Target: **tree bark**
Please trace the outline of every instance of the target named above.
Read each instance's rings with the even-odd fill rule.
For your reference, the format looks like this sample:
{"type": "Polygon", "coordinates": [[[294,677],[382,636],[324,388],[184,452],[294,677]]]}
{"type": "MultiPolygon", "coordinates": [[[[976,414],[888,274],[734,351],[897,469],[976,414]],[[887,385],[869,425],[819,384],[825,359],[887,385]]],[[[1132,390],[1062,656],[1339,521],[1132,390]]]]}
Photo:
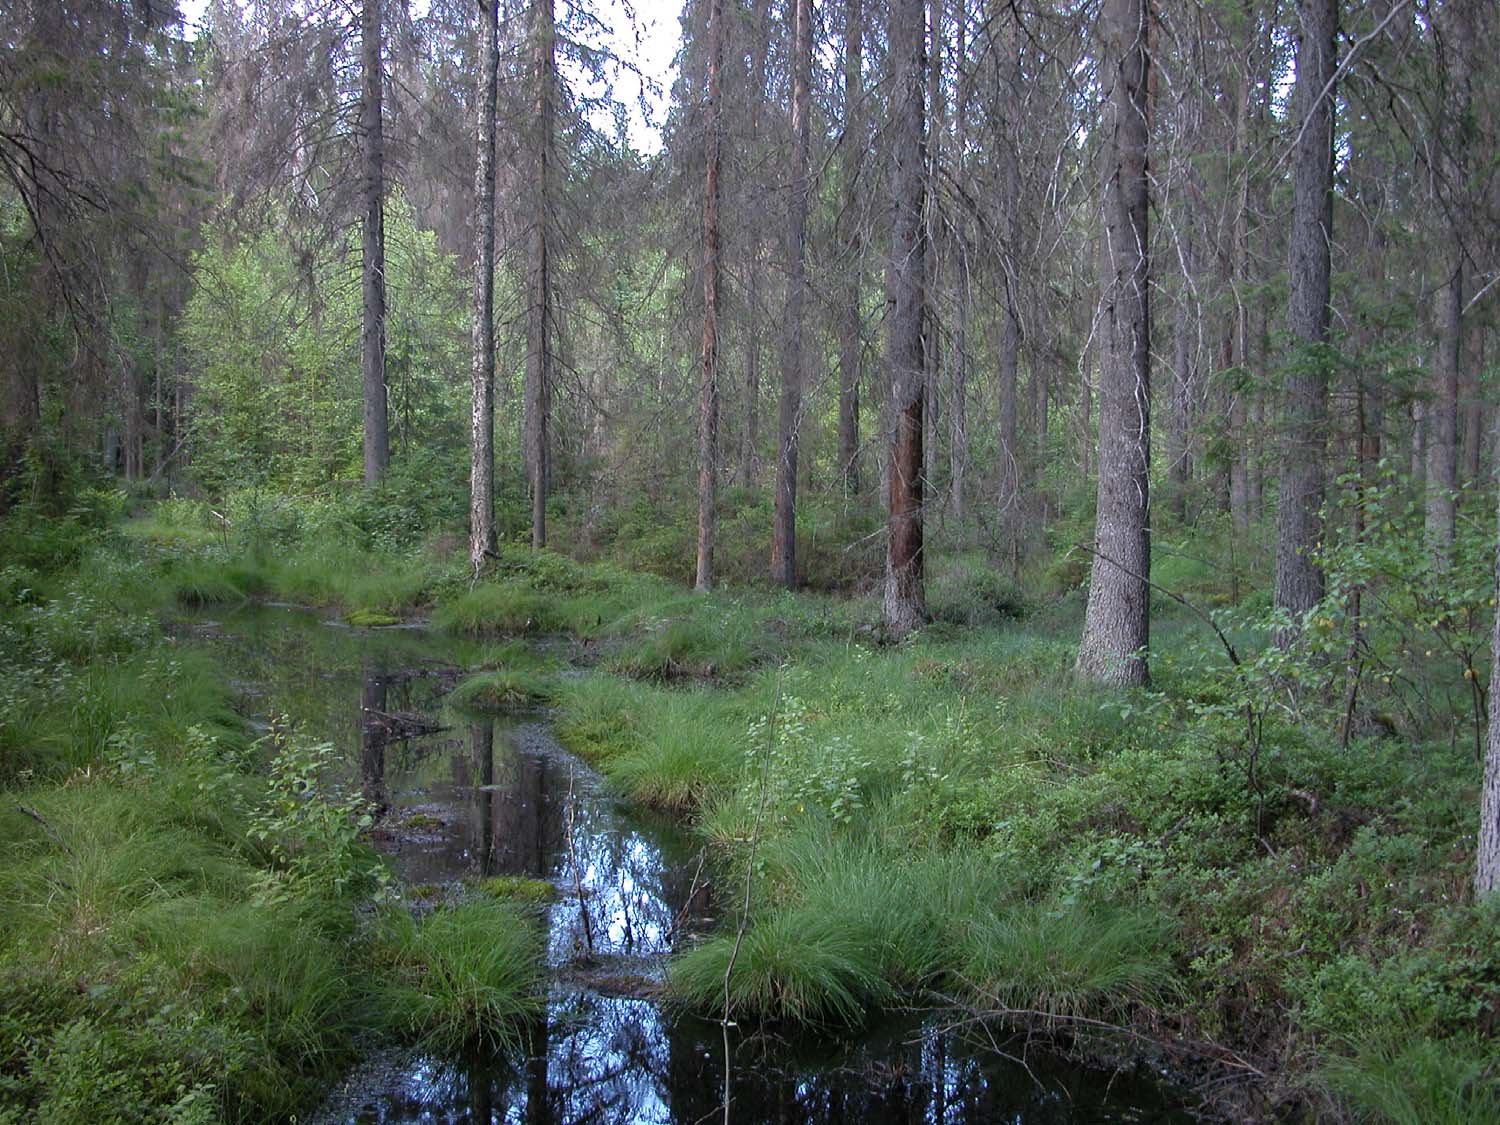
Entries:
{"type": "Polygon", "coordinates": [[[718,467],[718,390],[719,236],[721,121],[720,71],[723,54],[723,0],[710,0],[706,166],[705,172],[703,278],[704,316],[701,352],[701,376],[699,422],[698,535],[695,589],[704,593],[711,589],[714,581],[713,555],[717,524],[716,491],[718,467]]]}
{"type": "Polygon", "coordinates": [[[382,25],[381,0],[363,0],[361,13],[362,61],[361,131],[363,136],[362,189],[364,208],[362,236],[362,288],[363,292],[362,351],[364,484],[369,488],[383,482],[389,465],[389,442],[385,355],[386,298],[383,211],[383,120],[382,25]]]}
{"type": "Polygon", "coordinates": [[[893,215],[886,356],[891,393],[890,408],[893,431],[889,460],[889,511],[883,618],[887,633],[900,639],[926,623],[923,547],[923,440],[925,381],[923,341],[927,244],[922,208],[927,197],[924,106],[926,57],[924,0],[893,0],[890,10],[890,42],[895,81],[892,93],[891,140],[893,215]]]}
{"type": "Polygon", "coordinates": [[[546,546],[546,501],[550,486],[550,403],[552,352],[552,317],[550,255],[551,195],[555,56],[553,0],[533,0],[533,137],[532,224],[527,275],[527,358],[525,382],[525,451],[532,505],[532,542],[534,549],[546,546]]]}
{"type": "Polygon", "coordinates": [[[1451,558],[1455,534],[1456,514],[1459,363],[1461,350],[1462,260],[1456,255],[1448,261],[1449,275],[1440,284],[1435,297],[1436,348],[1432,356],[1430,386],[1432,396],[1426,411],[1425,480],[1425,540],[1429,555],[1435,566],[1445,570],[1451,558]]]}
{"type": "MultiPolygon", "coordinates": [[[[1492,698],[1487,733],[1478,840],[1475,887],[1477,896],[1486,896],[1500,891],[1500,708],[1495,707],[1492,698]]],[[[1493,628],[1491,684],[1500,684],[1500,614],[1497,613],[1493,628]]],[[[1496,573],[1497,593],[1500,593],[1500,544],[1497,544],[1496,573]]]]}
{"type": "Polygon", "coordinates": [[[1315,557],[1322,535],[1321,509],[1325,492],[1324,451],[1327,412],[1325,356],[1329,322],[1334,112],[1334,43],[1337,27],[1337,0],[1297,0],[1300,25],[1293,96],[1298,133],[1294,153],[1288,328],[1296,353],[1287,382],[1283,411],[1285,432],[1278,507],[1275,605],[1297,617],[1311,609],[1324,595],[1323,573],[1315,557]]]}
{"type": "Polygon", "coordinates": [[[1436,206],[1442,216],[1447,250],[1443,276],[1435,298],[1436,349],[1431,363],[1432,389],[1427,440],[1425,536],[1429,553],[1437,567],[1446,568],[1452,556],[1457,512],[1460,366],[1462,362],[1466,156],[1464,124],[1469,112],[1468,52],[1472,47],[1471,0],[1450,0],[1438,14],[1443,52],[1445,87],[1436,139],[1438,148],[1436,206]]]}
{"type": "Polygon", "coordinates": [[[477,89],[473,289],[471,335],[472,355],[471,428],[470,564],[476,573],[496,544],[494,520],[494,328],[493,320],[495,189],[496,97],[498,59],[497,36],[497,0],[480,0],[480,76],[477,89]]]}
{"type": "Polygon", "coordinates": [[[794,164],[790,227],[787,244],[788,272],[785,321],[786,337],[782,360],[782,381],[778,417],[778,453],[770,567],[772,582],[793,590],[796,585],[795,535],[799,431],[801,423],[804,352],[804,313],[806,282],[806,231],[810,190],[810,91],[812,68],[811,0],[796,0],[794,27],[794,59],[791,121],[794,145],[794,164]]]}
{"type": "Polygon", "coordinates": [[[1146,0],[1107,0],[1104,10],[1105,56],[1110,87],[1106,111],[1110,142],[1104,191],[1103,218],[1107,288],[1104,292],[1100,381],[1098,501],[1094,556],[1085,622],[1076,665],[1080,678],[1110,686],[1137,686],[1148,680],[1149,597],[1150,327],[1148,233],[1148,10],[1146,0]]]}
{"type": "Polygon", "coordinates": [[[841,225],[844,234],[841,240],[845,264],[845,288],[839,326],[839,404],[838,459],[846,495],[856,494],[860,487],[859,445],[860,441],[859,408],[863,346],[862,292],[863,286],[863,247],[858,210],[859,200],[858,184],[865,145],[863,106],[863,0],[846,0],[844,55],[844,134],[841,161],[842,194],[841,225]]]}

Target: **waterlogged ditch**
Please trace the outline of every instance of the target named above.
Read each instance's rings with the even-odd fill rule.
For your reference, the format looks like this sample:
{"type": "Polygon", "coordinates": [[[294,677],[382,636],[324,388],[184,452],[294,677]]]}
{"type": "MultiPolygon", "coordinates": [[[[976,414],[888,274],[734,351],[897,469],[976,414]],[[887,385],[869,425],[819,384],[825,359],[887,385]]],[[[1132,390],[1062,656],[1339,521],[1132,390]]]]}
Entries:
{"type": "MultiPolygon", "coordinates": [[[[384,808],[375,833],[414,910],[440,909],[496,879],[528,881],[511,886],[547,898],[547,1001],[516,1049],[470,1051],[447,1056],[393,1049],[374,1051],[313,1116],[319,1122],[695,1122],[722,1118],[727,1066],[719,1023],[679,1012],[661,997],[668,955],[714,924],[716,907],[696,843],[673,823],[619,804],[591,769],[557,742],[543,713],[481,717],[445,711],[444,698],[477,654],[471,646],[418,629],[352,630],[309,610],[257,606],[189,629],[220,652],[249,713],[264,721],[284,715],[313,737],[333,742],[367,797],[384,808]]],[[[799,1042],[735,1027],[727,1064],[732,1121],[1018,1122],[1190,1120],[1175,1096],[1143,1072],[1100,1072],[1011,1041],[995,1049],[957,1032],[909,1018],[838,1044],[799,1042]]]]}

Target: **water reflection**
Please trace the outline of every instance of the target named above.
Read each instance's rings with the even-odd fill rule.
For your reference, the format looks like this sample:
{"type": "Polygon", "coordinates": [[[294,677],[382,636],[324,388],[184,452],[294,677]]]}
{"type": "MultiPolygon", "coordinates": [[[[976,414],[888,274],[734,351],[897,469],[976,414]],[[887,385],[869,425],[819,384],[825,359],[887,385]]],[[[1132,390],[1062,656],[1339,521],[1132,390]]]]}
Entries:
{"type": "MultiPolygon", "coordinates": [[[[261,610],[247,619],[239,636],[231,618],[221,645],[251,706],[269,715],[287,713],[316,737],[333,739],[346,749],[351,775],[369,799],[388,809],[383,845],[406,886],[450,888],[497,874],[548,880],[559,894],[547,917],[553,983],[543,1010],[514,1051],[379,1061],[318,1118],[337,1122],[690,1123],[722,1120],[726,1066],[720,1029],[712,1022],[676,1016],[653,1000],[680,916],[704,920],[697,851],[673,826],[619,807],[588,768],[558,745],[540,718],[438,718],[455,674],[444,641],[410,631],[388,636],[329,629],[310,614],[261,610]]],[[[1187,1120],[1151,1081],[1084,1070],[1056,1058],[1033,1056],[1028,1067],[948,1035],[908,1025],[852,1044],[794,1045],[757,1036],[734,1042],[729,1063],[730,1120],[738,1122],[894,1123],[1120,1121],[1187,1120]]]]}

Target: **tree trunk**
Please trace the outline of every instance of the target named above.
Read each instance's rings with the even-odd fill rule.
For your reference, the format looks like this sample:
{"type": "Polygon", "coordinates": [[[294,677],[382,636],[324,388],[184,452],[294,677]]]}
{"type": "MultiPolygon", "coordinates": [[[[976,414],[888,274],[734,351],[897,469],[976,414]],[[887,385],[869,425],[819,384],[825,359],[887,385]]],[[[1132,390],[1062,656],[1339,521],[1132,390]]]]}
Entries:
{"type": "Polygon", "coordinates": [[[845,265],[845,289],[839,325],[839,365],[840,369],[838,459],[846,496],[858,493],[860,486],[859,444],[860,440],[859,407],[863,345],[862,290],[863,276],[863,247],[858,210],[859,200],[858,181],[866,142],[863,111],[863,0],[846,0],[844,55],[844,134],[841,161],[842,188],[841,239],[845,265]]]}
{"type": "MultiPolygon", "coordinates": [[[[1019,452],[1017,428],[1018,402],[1018,366],[1021,335],[1007,279],[1006,295],[1001,308],[1001,333],[998,354],[999,398],[999,513],[1002,527],[1015,530],[1019,521],[1019,452]]],[[[1032,374],[1037,383],[1037,406],[1039,429],[1039,443],[1045,436],[1046,393],[1045,382],[1039,369],[1032,374]]]]}
{"type": "Polygon", "coordinates": [[[533,206],[529,261],[527,265],[527,357],[525,381],[525,458],[528,471],[532,509],[532,542],[534,549],[546,546],[546,501],[550,486],[550,407],[552,348],[552,325],[550,250],[552,151],[553,137],[554,13],[552,0],[534,0],[533,57],[533,206]]]}
{"type": "Polygon", "coordinates": [[[893,0],[890,10],[890,38],[894,77],[890,138],[892,166],[893,218],[886,351],[891,393],[890,404],[893,433],[889,461],[889,517],[883,613],[884,628],[894,637],[904,637],[926,622],[923,547],[923,439],[925,380],[923,343],[927,244],[922,208],[927,197],[924,105],[926,56],[923,0],[893,0]]]}
{"type": "Polygon", "coordinates": [[[477,572],[496,544],[494,517],[494,331],[493,323],[496,101],[498,56],[497,41],[497,0],[480,0],[480,76],[477,89],[473,293],[471,333],[472,357],[471,417],[471,482],[469,556],[472,568],[477,572]]]}
{"type": "Polygon", "coordinates": [[[1103,210],[1107,290],[1102,294],[1098,498],[1094,556],[1084,629],[1077,657],[1077,671],[1083,679],[1110,686],[1139,686],[1148,680],[1149,594],[1150,326],[1148,232],[1148,59],[1145,48],[1148,14],[1146,0],[1105,0],[1106,74],[1111,84],[1106,108],[1109,140],[1103,210]]]}
{"type": "Polygon", "coordinates": [[[1445,570],[1451,557],[1455,533],[1456,512],[1459,365],[1461,348],[1462,259],[1456,254],[1448,263],[1451,273],[1440,284],[1435,299],[1436,348],[1432,358],[1430,385],[1432,397],[1427,406],[1427,425],[1425,455],[1425,540],[1429,555],[1436,566],[1445,570]]]}
{"type": "Polygon", "coordinates": [[[793,590],[796,585],[795,536],[798,454],[804,357],[805,251],[809,200],[810,92],[812,63],[811,0],[795,0],[794,59],[791,123],[794,142],[794,174],[790,229],[787,242],[788,272],[785,325],[786,337],[782,361],[782,382],[778,416],[778,453],[770,569],[772,582],[793,590]]]}
{"type": "Polygon", "coordinates": [[[716,491],[718,464],[718,386],[719,238],[721,115],[720,70],[723,54],[723,0],[709,0],[709,44],[706,167],[705,173],[703,279],[704,319],[702,336],[699,426],[698,537],[695,589],[706,593],[713,585],[713,553],[717,524],[716,491]]]}
{"type": "MultiPolygon", "coordinates": [[[[1492,694],[1487,734],[1478,841],[1475,890],[1478,897],[1500,892],[1500,708],[1496,708],[1492,694]]],[[[1500,614],[1497,613],[1493,628],[1491,685],[1500,684],[1500,614]]],[[[1496,572],[1497,593],[1500,593],[1500,546],[1497,546],[1496,572]]]]}
{"type": "Polygon", "coordinates": [[[361,15],[362,63],[361,129],[363,136],[363,170],[362,288],[363,292],[362,351],[364,484],[370,488],[384,481],[389,461],[389,444],[385,358],[386,299],[383,212],[384,179],[383,175],[382,54],[382,27],[381,0],[363,0],[361,15]]]}
{"type": "Polygon", "coordinates": [[[1326,435],[1326,345],[1329,322],[1334,106],[1334,43],[1337,26],[1337,0],[1297,0],[1300,25],[1293,96],[1297,134],[1294,155],[1288,327],[1296,353],[1286,384],[1282,460],[1278,508],[1275,605],[1297,617],[1311,609],[1323,596],[1323,575],[1315,556],[1322,534],[1321,508],[1324,500],[1324,443],[1326,435]]]}
{"type": "Polygon", "coordinates": [[[1481,476],[1482,454],[1485,430],[1484,423],[1485,412],[1480,380],[1484,365],[1483,332],[1476,328],[1467,334],[1463,376],[1463,442],[1461,471],[1463,483],[1473,486],[1482,485],[1481,476]]]}

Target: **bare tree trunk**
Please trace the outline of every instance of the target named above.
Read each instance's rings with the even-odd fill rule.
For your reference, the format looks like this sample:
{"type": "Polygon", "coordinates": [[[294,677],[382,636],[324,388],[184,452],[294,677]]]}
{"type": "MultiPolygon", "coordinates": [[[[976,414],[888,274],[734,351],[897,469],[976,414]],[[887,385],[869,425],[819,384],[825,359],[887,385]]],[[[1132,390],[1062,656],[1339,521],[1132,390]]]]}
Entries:
{"type": "Polygon", "coordinates": [[[723,54],[723,0],[710,0],[706,166],[705,175],[703,284],[704,310],[701,356],[701,376],[699,430],[698,537],[695,589],[706,593],[713,586],[713,553],[717,525],[716,490],[718,467],[718,386],[719,236],[721,117],[720,71],[723,54]]]}
{"type": "Polygon", "coordinates": [[[845,112],[841,175],[843,183],[841,224],[846,284],[840,320],[839,361],[840,372],[838,456],[845,491],[849,496],[858,492],[860,485],[859,445],[860,441],[859,407],[863,345],[862,288],[863,278],[863,246],[859,214],[859,177],[865,144],[863,101],[863,0],[846,0],[844,55],[844,100],[845,112]]]}
{"type": "MultiPolygon", "coordinates": [[[[1478,840],[1475,887],[1477,896],[1483,897],[1500,891],[1500,708],[1495,707],[1492,694],[1487,733],[1478,840]]],[[[1492,635],[1492,665],[1491,684],[1500,684],[1500,614],[1496,614],[1492,635]]],[[[1496,574],[1498,594],[1500,592],[1500,546],[1497,546],[1496,574]]]]}
{"type": "Polygon", "coordinates": [[[890,41],[894,73],[891,138],[893,221],[886,347],[894,431],[890,454],[888,540],[883,611],[884,628],[894,637],[904,637],[927,622],[923,573],[923,440],[925,381],[923,341],[927,244],[922,208],[927,197],[924,106],[926,57],[923,0],[893,0],[890,10],[890,41]]]}
{"type": "MultiPolygon", "coordinates": [[[[1191,300],[1185,279],[1183,294],[1177,304],[1173,338],[1172,388],[1169,406],[1167,488],[1169,508],[1179,525],[1187,520],[1187,498],[1192,471],[1189,441],[1190,410],[1197,325],[1191,309],[1191,300]]],[[[1184,252],[1187,260],[1192,261],[1191,249],[1184,252]]],[[[1187,239],[1190,245],[1192,237],[1189,233],[1187,239]]]]}
{"type": "MultiPolygon", "coordinates": [[[[962,527],[964,514],[966,478],[969,457],[968,420],[969,332],[972,302],[970,268],[967,250],[967,218],[962,207],[957,209],[951,243],[954,250],[954,283],[956,306],[952,361],[953,381],[949,418],[950,500],[955,521],[962,527]]],[[[954,24],[955,41],[952,68],[955,97],[953,105],[954,144],[951,164],[953,178],[964,191],[969,89],[966,61],[967,6],[964,0],[958,0],[954,24]]]]}
{"type": "Polygon", "coordinates": [[[795,535],[799,429],[801,424],[804,351],[804,312],[806,281],[806,231],[810,190],[809,152],[810,140],[810,92],[812,64],[811,0],[796,0],[794,28],[794,59],[791,121],[794,144],[794,175],[791,222],[787,245],[788,271],[782,381],[778,418],[778,453],[770,567],[772,582],[792,590],[796,585],[795,535]]]}
{"type": "MultiPolygon", "coordinates": [[[[759,468],[759,441],[762,353],[762,301],[760,285],[762,270],[762,231],[753,223],[747,232],[748,269],[745,409],[746,415],[742,438],[740,466],[740,483],[748,486],[754,482],[759,468]]],[[[767,101],[768,60],[772,30],[769,24],[769,0],[755,0],[750,31],[753,58],[750,121],[752,151],[759,157],[762,152],[763,118],[767,101]]]]}
{"type": "Polygon", "coordinates": [[[389,461],[389,442],[385,355],[386,298],[383,211],[384,179],[383,175],[382,54],[382,25],[381,0],[363,0],[361,14],[362,52],[361,130],[363,135],[362,187],[364,210],[362,237],[362,288],[363,292],[362,351],[364,484],[368,487],[378,486],[385,478],[389,461]]]}
{"type": "Polygon", "coordinates": [[[925,388],[923,454],[923,496],[936,500],[940,495],[937,486],[940,448],[938,440],[943,368],[942,308],[945,244],[942,226],[942,209],[939,197],[943,151],[944,96],[943,73],[943,18],[944,0],[928,0],[928,51],[926,68],[928,160],[926,183],[927,196],[924,216],[926,225],[925,334],[925,388]]]}
{"type": "Polygon", "coordinates": [[[1481,468],[1485,429],[1484,420],[1485,413],[1480,380],[1484,364],[1483,333],[1477,328],[1467,333],[1465,338],[1467,343],[1463,375],[1463,442],[1461,471],[1463,482],[1470,485],[1481,485],[1481,468]]]}
{"type": "Polygon", "coordinates": [[[1463,123],[1469,112],[1467,60],[1473,37],[1470,0],[1452,0],[1438,13],[1445,49],[1446,90],[1437,137],[1439,177],[1435,203],[1443,216],[1448,254],[1436,299],[1435,317],[1437,338],[1431,371],[1433,398],[1429,408],[1427,459],[1425,539],[1435,565],[1445,569],[1452,555],[1457,511],[1460,364],[1462,360],[1464,265],[1464,184],[1467,166],[1463,123]]]}
{"type": "Polygon", "coordinates": [[[476,573],[496,544],[494,520],[494,328],[493,324],[495,188],[496,98],[498,58],[497,39],[497,0],[480,0],[480,76],[477,90],[474,239],[475,243],[471,337],[472,352],[471,429],[470,563],[476,573]]]}
{"type": "MultiPolygon", "coordinates": [[[[1015,529],[1019,518],[1020,451],[1018,443],[1018,366],[1021,335],[1007,279],[1005,300],[1001,309],[1001,331],[998,356],[999,396],[999,512],[1003,527],[1015,529]]],[[[1045,380],[1039,368],[1032,376],[1036,381],[1039,443],[1045,436],[1046,397],[1045,380]]]]}
{"type": "Polygon", "coordinates": [[[1281,456],[1280,496],[1278,506],[1275,605],[1297,617],[1312,608],[1324,594],[1323,574],[1314,555],[1322,534],[1321,509],[1325,495],[1324,446],[1327,414],[1325,356],[1329,321],[1334,109],[1334,53],[1338,0],[1297,0],[1300,25],[1293,96],[1298,133],[1294,151],[1293,194],[1288,329],[1299,352],[1287,381],[1284,406],[1285,443],[1281,456]]]}
{"type": "Polygon", "coordinates": [[[1109,686],[1138,686],[1148,680],[1149,596],[1150,326],[1148,232],[1148,59],[1145,46],[1149,31],[1147,0],[1106,0],[1103,18],[1106,40],[1105,73],[1110,84],[1107,106],[1109,138],[1103,210],[1108,286],[1102,295],[1098,499],[1094,556],[1085,621],[1076,664],[1080,677],[1109,686]]]}
{"type": "Polygon", "coordinates": [[[525,454],[531,491],[533,548],[546,546],[546,502],[550,486],[550,404],[552,353],[552,314],[550,256],[551,194],[553,129],[554,41],[554,13],[552,0],[533,0],[533,94],[534,98],[533,139],[533,214],[528,265],[527,354],[525,385],[525,454]]]}
{"type": "Polygon", "coordinates": [[[1461,349],[1462,259],[1456,253],[1449,263],[1451,274],[1440,283],[1435,299],[1436,346],[1431,365],[1430,386],[1433,394],[1426,411],[1427,425],[1425,453],[1425,541],[1435,566],[1445,569],[1451,558],[1456,526],[1456,507],[1459,367],[1461,349]]]}

